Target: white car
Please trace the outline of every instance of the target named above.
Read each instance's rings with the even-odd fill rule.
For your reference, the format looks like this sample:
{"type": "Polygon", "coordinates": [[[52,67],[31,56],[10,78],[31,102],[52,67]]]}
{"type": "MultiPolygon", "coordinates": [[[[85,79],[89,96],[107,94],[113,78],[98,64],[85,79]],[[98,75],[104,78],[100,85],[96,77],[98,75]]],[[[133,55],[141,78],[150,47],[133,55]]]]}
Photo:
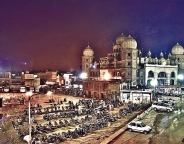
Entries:
{"type": "Polygon", "coordinates": [[[160,103],[164,103],[170,106],[173,106],[174,105],[174,101],[172,99],[166,100],[162,98],[158,98],[158,102],[160,103]]]}
{"type": "Polygon", "coordinates": [[[164,103],[169,106],[174,106],[174,101],[168,100],[163,100],[162,103],[164,103]]]}
{"type": "Polygon", "coordinates": [[[152,129],[151,126],[149,126],[140,121],[130,121],[132,122],[128,123],[127,128],[130,130],[128,131],[132,131],[143,132],[145,134],[149,133],[152,129]]]}
{"type": "Polygon", "coordinates": [[[153,105],[150,107],[156,111],[159,110],[159,111],[163,111],[172,112],[174,109],[172,106],[162,102],[155,102],[151,104],[153,105]]]}
{"type": "Polygon", "coordinates": [[[161,98],[157,98],[159,99],[156,101],[161,102],[165,99],[161,98]]]}

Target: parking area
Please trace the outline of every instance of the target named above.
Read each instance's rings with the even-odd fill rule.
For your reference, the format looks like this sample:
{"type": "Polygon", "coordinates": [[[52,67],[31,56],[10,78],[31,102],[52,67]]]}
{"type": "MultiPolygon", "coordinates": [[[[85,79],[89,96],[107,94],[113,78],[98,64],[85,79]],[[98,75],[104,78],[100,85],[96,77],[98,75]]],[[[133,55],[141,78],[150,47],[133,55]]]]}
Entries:
{"type": "MultiPolygon", "coordinates": [[[[183,135],[181,134],[184,129],[182,125],[184,124],[184,103],[179,99],[175,99],[175,110],[172,112],[165,112],[157,111],[149,109],[149,110],[145,112],[141,111],[134,111],[125,116],[115,119],[118,121],[109,123],[108,126],[92,131],[85,136],[81,136],[77,138],[68,138],[61,143],[66,143],[87,144],[87,143],[91,144],[108,143],[108,142],[113,143],[117,143],[121,142],[126,143],[144,143],[144,144],[152,142],[153,143],[157,143],[160,141],[171,143],[174,141],[181,142],[183,135]],[[134,132],[130,132],[126,130],[126,124],[131,120],[137,117],[140,113],[141,121],[148,125],[152,126],[152,131],[146,135],[140,133],[134,132]],[[116,133],[121,130],[122,131],[118,133],[122,135],[119,136],[116,133]],[[172,139],[167,139],[164,137],[169,137],[172,139]],[[117,135],[119,138],[114,139],[117,135]]],[[[23,110],[28,108],[28,101],[26,100],[24,104],[19,104],[12,100],[13,103],[7,103],[0,109],[0,113],[3,113],[3,118],[10,118],[1,123],[0,126],[4,128],[0,132],[0,142],[6,142],[7,144],[12,143],[17,143],[22,144],[26,142],[22,141],[23,137],[20,139],[18,136],[17,131],[13,129],[12,122],[13,121],[17,122],[17,116],[21,115],[23,110]]],[[[74,103],[78,102],[80,100],[85,99],[82,97],[76,97],[67,95],[55,94],[48,96],[42,94],[30,100],[33,107],[36,104],[40,104],[44,108],[45,108],[66,99],[66,104],[64,101],[63,106],[68,106],[70,100],[74,103]],[[49,102],[52,98],[54,102],[49,102]]],[[[48,136],[57,133],[67,132],[68,130],[72,131],[79,127],[80,124],[74,125],[76,124],[73,124],[58,128],[48,132],[49,133],[43,133],[48,136]]],[[[43,120],[43,114],[39,115],[39,114],[34,118],[38,123],[44,125],[50,121],[43,120]]],[[[123,104],[122,106],[112,109],[109,112],[111,116],[118,114],[120,109],[128,106],[123,104]]],[[[22,130],[28,130],[28,122],[23,122],[23,124],[19,126],[22,130]]],[[[84,118],[84,114],[83,116],[78,116],[78,119],[84,118]]],[[[40,137],[44,135],[43,134],[39,134],[36,136],[40,137]]],[[[55,123],[53,119],[50,119],[51,123],[55,123]]],[[[71,118],[67,118],[68,122],[71,118]]],[[[34,128],[37,124],[33,124],[34,128]]],[[[54,119],[58,121],[59,123],[59,119],[54,119]]],[[[172,96],[168,98],[173,98],[172,96]]]]}
{"type": "MultiPolygon", "coordinates": [[[[6,143],[17,143],[21,144],[22,143],[26,143],[19,139],[18,136],[17,131],[13,129],[12,122],[13,121],[17,122],[17,116],[21,115],[24,110],[24,109],[28,109],[28,102],[29,101],[25,100],[25,103],[20,105],[21,104],[15,104],[15,105],[8,103],[1,108],[1,110],[4,116],[2,117],[7,117],[11,118],[7,120],[0,124],[3,128],[4,129],[0,131],[0,142],[2,142],[6,141],[6,143]]],[[[66,138],[68,139],[62,142],[63,143],[74,143],[78,144],[85,143],[91,143],[97,144],[103,141],[108,137],[111,135],[121,127],[130,119],[131,119],[137,115],[140,111],[134,111],[125,116],[124,116],[120,118],[116,118],[116,122],[113,122],[113,121],[103,128],[97,129],[91,132],[84,136],[81,136],[77,138],[66,138]]],[[[41,94],[42,95],[36,96],[38,97],[33,97],[30,102],[31,102],[32,106],[34,106],[34,104],[39,104],[44,108],[59,102],[60,101],[64,101],[65,98],[68,101],[65,103],[63,103],[63,106],[67,106],[69,101],[71,101],[74,103],[78,102],[80,100],[85,99],[82,97],[76,97],[67,95],[55,94],[51,95],[53,96],[49,96],[41,94]],[[49,100],[53,98],[54,102],[55,103],[50,103],[49,100]]],[[[57,133],[67,132],[68,130],[73,131],[74,129],[79,127],[79,125],[72,124],[64,127],[59,128],[55,129],[54,130],[44,134],[48,136],[57,133]]],[[[43,125],[49,122],[50,121],[43,120],[43,114],[41,115],[36,115],[35,120],[38,124],[42,124],[43,125]]],[[[119,109],[126,107],[128,106],[126,105],[122,105],[122,106],[112,109],[109,112],[111,116],[115,115],[119,113],[119,109]]],[[[27,133],[28,129],[28,122],[23,122],[22,125],[18,125],[21,129],[21,131],[25,130],[27,133]]],[[[38,134],[38,138],[39,137],[43,136],[43,134],[38,134]]],[[[54,124],[54,120],[50,120],[52,124],[53,122],[54,124]]],[[[80,116],[77,118],[82,119],[80,118],[85,116],[80,116]]],[[[35,127],[37,125],[35,124],[31,124],[35,127]]],[[[68,122],[71,118],[67,118],[68,122]]],[[[57,122],[59,122],[58,118],[57,120],[56,118],[57,122]]]]}

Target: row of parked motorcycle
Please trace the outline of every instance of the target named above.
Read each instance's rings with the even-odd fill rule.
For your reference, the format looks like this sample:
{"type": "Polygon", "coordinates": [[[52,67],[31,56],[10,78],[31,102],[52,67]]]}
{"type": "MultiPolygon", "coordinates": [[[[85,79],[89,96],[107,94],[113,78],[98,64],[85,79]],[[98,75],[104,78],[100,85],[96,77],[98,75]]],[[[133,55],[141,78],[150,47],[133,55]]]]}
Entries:
{"type": "MultiPolygon", "coordinates": [[[[33,139],[33,141],[41,140],[43,142],[53,143],[54,142],[60,142],[65,140],[69,138],[77,138],[81,136],[85,136],[90,133],[96,130],[106,127],[111,123],[117,122],[122,117],[127,115],[133,111],[139,109],[138,105],[134,104],[128,105],[126,108],[120,109],[118,114],[114,115],[110,115],[109,111],[111,107],[118,107],[123,105],[120,101],[104,100],[102,101],[98,100],[94,100],[96,101],[84,99],[80,100],[75,104],[71,101],[68,102],[68,106],[69,108],[64,107],[62,104],[53,104],[46,108],[44,108],[43,115],[43,119],[47,122],[40,124],[35,119],[35,118],[38,113],[32,113],[31,115],[32,121],[36,124],[31,127],[31,132],[33,139]],[[62,133],[55,133],[53,132],[57,129],[61,129],[62,133]],[[76,128],[71,130],[72,129],[64,130],[69,127],[67,126],[72,126],[76,128]],[[59,109],[60,106],[62,106],[63,110],[59,109]],[[83,109],[79,109],[79,106],[83,107],[81,108],[83,109]],[[61,128],[66,127],[63,129],[61,128]]],[[[23,115],[18,117],[17,121],[17,125],[16,122],[12,123],[19,136],[23,136],[25,134],[20,130],[19,125],[24,122],[28,122],[27,115],[27,114],[29,114],[24,111],[23,115]]],[[[34,111],[37,109],[43,110],[42,106],[40,105],[35,105],[31,107],[31,110],[34,111]]]]}

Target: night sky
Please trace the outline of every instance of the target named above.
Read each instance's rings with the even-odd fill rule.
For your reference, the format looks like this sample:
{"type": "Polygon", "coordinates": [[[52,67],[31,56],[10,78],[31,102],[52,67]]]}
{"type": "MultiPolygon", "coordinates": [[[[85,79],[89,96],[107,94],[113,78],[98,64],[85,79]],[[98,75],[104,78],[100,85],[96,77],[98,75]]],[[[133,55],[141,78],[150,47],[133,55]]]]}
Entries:
{"type": "Polygon", "coordinates": [[[107,56],[107,53],[112,52],[112,46],[116,39],[116,37],[123,33],[128,36],[129,34],[134,37],[138,44],[138,49],[142,49],[145,55],[150,49],[154,58],[157,54],[158,58],[161,51],[167,55],[178,41],[180,45],[184,46],[184,0],[0,0],[0,70],[9,70],[12,64],[14,70],[44,70],[48,69],[57,70],[79,70],[81,65],[81,58],[84,48],[88,46],[88,43],[94,49],[96,62],[101,57],[107,56]]]}

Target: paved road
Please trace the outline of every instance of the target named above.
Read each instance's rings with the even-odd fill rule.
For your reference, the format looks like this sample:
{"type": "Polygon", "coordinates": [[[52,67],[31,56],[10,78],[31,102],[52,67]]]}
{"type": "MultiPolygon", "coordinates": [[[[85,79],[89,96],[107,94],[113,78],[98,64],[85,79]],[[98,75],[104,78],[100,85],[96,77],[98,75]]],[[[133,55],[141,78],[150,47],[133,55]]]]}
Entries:
{"type": "Polygon", "coordinates": [[[152,135],[151,134],[147,134],[147,135],[135,132],[132,132],[126,131],[122,134],[124,135],[119,136],[119,138],[114,141],[113,141],[109,144],[149,144],[149,139],[152,135]]]}

